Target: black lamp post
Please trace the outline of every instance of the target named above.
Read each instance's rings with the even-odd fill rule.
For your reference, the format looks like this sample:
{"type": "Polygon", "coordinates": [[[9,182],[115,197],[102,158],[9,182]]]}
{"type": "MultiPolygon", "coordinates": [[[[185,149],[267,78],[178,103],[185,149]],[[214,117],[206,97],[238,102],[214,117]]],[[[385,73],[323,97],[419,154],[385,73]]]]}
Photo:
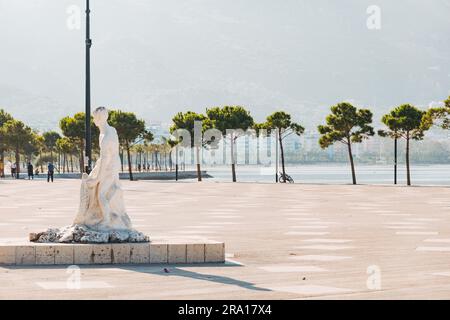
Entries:
{"type": "Polygon", "coordinates": [[[85,161],[86,159],[85,168],[85,172],[89,174],[92,168],[92,152],[91,129],[91,104],[90,81],[90,49],[92,45],[92,41],[90,38],[90,4],[89,0],[86,0],[86,58],[86,65],[85,102],[85,161]]]}

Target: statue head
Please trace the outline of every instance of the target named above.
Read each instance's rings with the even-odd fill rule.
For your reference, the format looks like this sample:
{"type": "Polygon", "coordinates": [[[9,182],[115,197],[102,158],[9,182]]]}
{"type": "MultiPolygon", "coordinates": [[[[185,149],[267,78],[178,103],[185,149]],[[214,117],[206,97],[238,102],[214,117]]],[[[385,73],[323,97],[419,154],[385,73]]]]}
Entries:
{"type": "Polygon", "coordinates": [[[102,126],[107,123],[109,112],[105,107],[97,107],[93,113],[93,115],[94,123],[98,126],[102,126]]]}

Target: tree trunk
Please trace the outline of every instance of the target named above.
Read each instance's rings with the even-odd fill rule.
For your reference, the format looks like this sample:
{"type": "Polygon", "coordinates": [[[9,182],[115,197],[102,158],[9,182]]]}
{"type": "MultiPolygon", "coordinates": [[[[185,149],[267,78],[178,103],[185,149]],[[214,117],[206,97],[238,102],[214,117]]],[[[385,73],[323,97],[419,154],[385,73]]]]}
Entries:
{"type": "Polygon", "coordinates": [[[4,150],[0,150],[0,176],[2,179],[5,175],[4,170],[4,150]]]}
{"type": "Polygon", "coordinates": [[[74,167],[73,158],[73,154],[70,154],[70,158],[71,172],[72,174],[74,171],[74,167]]]}
{"type": "Polygon", "coordinates": [[[223,148],[222,146],[222,157],[223,165],[226,165],[226,154],[227,156],[226,149],[226,140],[225,138],[221,141],[223,141],[222,144],[223,148]]]}
{"type": "Polygon", "coordinates": [[[286,183],[286,175],[285,166],[284,151],[282,141],[281,130],[279,130],[278,139],[279,137],[280,151],[281,155],[282,169],[283,179],[283,183],[286,183]]]}
{"type": "Polygon", "coordinates": [[[235,182],[237,181],[236,176],[235,162],[234,145],[234,137],[232,133],[230,138],[231,144],[230,142],[231,150],[231,158],[232,176],[232,181],[235,182]]]}
{"type": "Polygon", "coordinates": [[[79,169],[80,173],[81,173],[85,172],[83,170],[84,166],[83,168],[83,162],[82,157],[83,159],[83,154],[81,151],[81,155],[80,153],[78,161],[79,169]]]}
{"type": "Polygon", "coordinates": [[[128,167],[129,171],[129,175],[130,181],[133,181],[132,165],[131,158],[131,154],[129,145],[127,143],[126,147],[127,153],[128,167]]]}
{"type": "Polygon", "coordinates": [[[157,163],[158,171],[161,171],[161,155],[158,151],[156,154],[156,159],[157,163]]]}
{"type": "Polygon", "coordinates": [[[124,172],[124,159],[123,148],[121,148],[120,153],[121,167],[121,171],[124,172]]]}
{"type": "Polygon", "coordinates": [[[277,138],[277,134],[278,134],[276,131],[275,138],[275,182],[278,183],[279,181],[279,142],[277,138]]]}
{"type": "Polygon", "coordinates": [[[84,157],[84,145],[82,142],[80,145],[80,173],[81,173],[85,172],[84,157]]]}
{"type": "Polygon", "coordinates": [[[179,168],[178,159],[179,154],[178,153],[178,147],[177,145],[175,150],[176,151],[175,162],[175,173],[176,181],[178,181],[178,172],[179,168]]]}
{"type": "Polygon", "coordinates": [[[17,144],[15,152],[16,168],[16,179],[19,179],[20,177],[20,156],[19,147],[17,144]]]}
{"type": "Polygon", "coordinates": [[[138,154],[136,154],[135,163],[135,171],[138,171],[138,166],[139,168],[138,163],[138,154]]]}
{"type": "Polygon", "coordinates": [[[153,150],[150,154],[150,160],[151,170],[154,171],[154,154],[153,150]]]}
{"type": "Polygon", "coordinates": [[[40,151],[39,156],[40,161],[39,162],[41,163],[39,164],[41,173],[43,172],[42,155],[42,151],[40,151]]]}
{"type": "Polygon", "coordinates": [[[165,151],[162,155],[164,161],[163,162],[165,170],[167,171],[166,160],[166,155],[165,151]]]}
{"type": "Polygon", "coordinates": [[[257,165],[258,165],[262,164],[260,162],[260,135],[258,135],[256,139],[257,141],[257,160],[256,158],[257,165]]]}
{"type": "Polygon", "coordinates": [[[196,161],[197,173],[198,181],[201,182],[202,180],[201,166],[200,161],[200,149],[197,145],[196,147],[196,161]]]}
{"type": "Polygon", "coordinates": [[[165,167],[166,173],[168,170],[168,162],[167,157],[167,153],[165,150],[164,157],[165,167]]]}
{"type": "Polygon", "coordinates": [[[410,168],[409,154],[410,144],[410,139],[409,132],[407,132],[406,143],[406,160],[407,178],[407,185],[409,186],[411,185],[410,168]]]}
{"type": "Polygon", "coordinates": [[[351,143],[350,139],[348,139],[348,150],[350,163],[351,167],[352,175],[352,181],[355,186],[357,184],[356,179],[355,169],[354,165],[354,161],[352,152],[351,143]]]}
{"type": "Polygon", "coordinates": [[[394,184],[397,185],[397,150],[398,140],[396,137],[394,140],[394,184]]]}

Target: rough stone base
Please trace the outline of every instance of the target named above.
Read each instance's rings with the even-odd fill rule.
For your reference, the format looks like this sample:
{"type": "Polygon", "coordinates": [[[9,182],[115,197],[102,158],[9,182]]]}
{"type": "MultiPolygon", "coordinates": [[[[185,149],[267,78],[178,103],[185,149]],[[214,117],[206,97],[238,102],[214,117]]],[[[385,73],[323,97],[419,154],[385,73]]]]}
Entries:
{"type": "Polygon", "coordinates": [[[51,243],[8,243],[0,244],[0,265],[91,265],[114,264],[168,264],[221,263],[225,262],[225,246],[223,242],[205,241],[200,242],[190,241],[185,242],[179,241],[166,241],[153,241],[149,243],[123,243],[101,244],[73,244],[51,243]]]}
{"type": "Polygon", "coordinates": [[[60,229],[58,228],[51,228],[44,232],[36,233],[30,233],[29,238],[30,242],[43,243],[136,243],[149,242],[149,238],[142,233],[135,230],[120,230],[105,232],[93,230],[83,225],[72,225],[60,229]]]}

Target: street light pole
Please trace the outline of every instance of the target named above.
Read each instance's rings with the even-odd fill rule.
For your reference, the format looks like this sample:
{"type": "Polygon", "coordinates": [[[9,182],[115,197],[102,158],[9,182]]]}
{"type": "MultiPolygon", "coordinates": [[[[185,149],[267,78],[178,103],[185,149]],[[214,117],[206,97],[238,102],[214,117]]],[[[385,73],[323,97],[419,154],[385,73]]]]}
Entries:
{"type": "Polygon", "coordinates": [[[91,172],[92,164],[92,152],[91,129],[91,103],[90,80],[90,49],[92,45],[92,41],[90,38],[90,4],[89,0],[86,0],[86,42],[85,40],[86,48],[86,67],[85,100],[85,163],[85,172],[89,174],[91,172]]]}

